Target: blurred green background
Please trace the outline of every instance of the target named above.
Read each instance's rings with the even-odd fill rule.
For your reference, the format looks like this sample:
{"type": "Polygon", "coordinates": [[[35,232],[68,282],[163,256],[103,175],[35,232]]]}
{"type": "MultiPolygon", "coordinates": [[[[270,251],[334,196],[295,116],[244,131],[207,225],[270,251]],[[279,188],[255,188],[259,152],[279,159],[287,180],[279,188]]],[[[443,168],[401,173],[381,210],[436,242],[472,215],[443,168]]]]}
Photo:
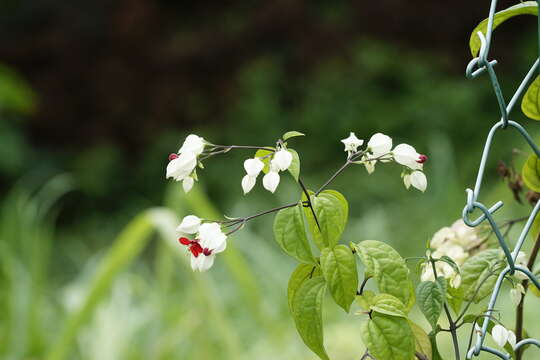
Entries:
{"type": "MultiPolygon", "coordinates": [[[[465,188],[473,186],[486,132],[498,118],[498,108],[487,79],[465,80],[464,69],[469,59],[468,32],[487,15],[488,3],[378,0],[370,3],[341,1],[201,2],[134,0],[115,1],[4,0],[0,7],[0,359],[315,359],[296,334],[286,306],[286,284],[294,265],[273,242],[270,217],[258,219],[230,239],[228,249],[209,273],[193,274],[182,249],[176,246],[174,228],[180,217],[191,212],[207,218],[247,215],[297,198],[300,192],[291,179],[284,179],[274,197],[259,186],[247,196],[241,196],[242,161],[253,154],[239,151],[209,160],[190,196],[164,178],[168,153],[176,151],[186,135],[193,132],[217,144],[271,145],[284,131],[297,130],[308,134],[291,142],[302,158],[302,175],[309,188],[317,188],[345,159],[340,140],[352,131],[365,140],[377,131],[391,135],[395,143],[408,142],[430,158],[426,168],[429,184],[425,194],[405,190],[397,166],[381,166],[369,177],[362,167],[350,169],[331,186],[347,196],[352,211],[343,242],[377,239],[388,242],[406,256],[422,256],[426,241],[435,231],[459,218],[465,202],[465,188]]],[[[537,55],[534,17],[511,21],[496,32],[493,54],[506,95],[510,94],[537,55]]],[[[494,170],[499,159],[510,162],[512,148],[527,150],[516,133],[500,133],[488,164],[483,200],[489,205],[500,198],[510,203],[500,213],[500,220],[526,215],[529,207],[516,204],[494,170]]],[[[333,359],[358,359],[364,351],[358,332],[361,316],[346,314],[327,303],[326,345],[333,359]]],[[[516,110],[512,119],[520,121],[537,137],[540,127],[516,110]]],[[[444,353],[450,349],[449,341],[440,340],[444,353]]],[[[530,324],[529,333],[540,330],[540,325],[530,324]]],[[[515,160],[518,167],[525,157],[518,155],[515,160]]],[[[509,302],[502,295],[501,309],[509,302]]],[[[501,8],[515,3],[503,0],[501,8]]]]}

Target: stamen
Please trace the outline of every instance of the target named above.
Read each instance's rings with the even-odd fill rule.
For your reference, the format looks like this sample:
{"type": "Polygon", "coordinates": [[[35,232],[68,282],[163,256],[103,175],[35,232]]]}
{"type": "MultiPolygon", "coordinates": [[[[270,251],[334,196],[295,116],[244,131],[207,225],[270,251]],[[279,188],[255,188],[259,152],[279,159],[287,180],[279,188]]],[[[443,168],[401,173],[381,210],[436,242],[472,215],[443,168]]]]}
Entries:
{"type": "Polygon", "coordinates": [[[210,256],[212,254],[212,250],[208,249],[209,248],[204,248],[203,250],[203,254],[206,256],[210,256]]]}

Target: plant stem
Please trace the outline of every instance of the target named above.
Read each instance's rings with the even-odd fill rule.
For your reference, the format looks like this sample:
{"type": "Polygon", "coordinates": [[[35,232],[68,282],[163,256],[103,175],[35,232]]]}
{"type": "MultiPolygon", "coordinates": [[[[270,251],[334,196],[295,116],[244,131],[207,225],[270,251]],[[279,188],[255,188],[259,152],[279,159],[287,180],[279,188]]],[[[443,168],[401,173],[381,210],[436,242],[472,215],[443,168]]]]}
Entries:
{"type": "Polygon", "coordinates": [[[316,191],[315,196],[316,196],[321,192],[333,181],[345,170],[347,166],[349,166],[352,162],[349,160],[347,160],[329,179],[316,191]]]}
{"type": "MultiPolygon", "coordinates": [[[[525,295],[527,291],[528,285],[528,279],[522,281],[522,285],[524,289],[525,293],[521,298],[520,302],[517,307],[516,312],[515,335],[516,333],[516,343],[522,340],[523,336],[523,323],[524,301],[525,295]]],[[[527,264],[527,268],[532,271],[536,258],[540,249],[540,233],[536,236],[536,240],[529,259],[527,264]]],[[[516,349],[516,360],[522,360],[523,348],[516,349]]]]}
{"type": "MultiPolygon", "coordinates": [[[[458,339],[457,337],[456,324],[453,320],[448,307],[446,301],[443,303],[443,307],[449,323],[449,328],[452,338],[456,360],[460,360],[460,353],[458,339]]],[[[432,267],[435,279],[437,279],[437,273],[435,265],[435,261],[433,261],[434,260],[430,258],[430,262],[432,267]]]]}

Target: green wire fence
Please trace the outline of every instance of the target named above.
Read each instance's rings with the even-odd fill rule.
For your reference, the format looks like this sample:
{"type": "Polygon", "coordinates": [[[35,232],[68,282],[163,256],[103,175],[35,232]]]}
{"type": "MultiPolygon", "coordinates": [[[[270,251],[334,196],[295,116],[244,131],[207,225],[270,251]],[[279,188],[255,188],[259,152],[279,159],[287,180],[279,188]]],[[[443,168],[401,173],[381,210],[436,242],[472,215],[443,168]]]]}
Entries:
{"type": "MultiPolygon", "coordinates": [[[[519,235],[514,249],[510,250],[501,232],[494,219],[493,214],[504,205],[501,200],[489,208],[480,202],[478,200],[485,171],[485,167],[496,132],[513,128],[525,139],[536,155],[540,157],[540,150],[526,130],[517,122],[510,120],[510,115],[517,101],[522,95],[533,78],[538,72],[540,58],[536,60],[516,90],[508,103],[506,103],[494,66],[498,64],[496,60],[489,60],[489,54],[495,22],[494,23],[497,0],[492,0],[490,8],[486,32],[478,31],[476,35],[480,41],[480,49],[478,55],[467,66],[465,75],[469,78],[475,78],[487,72],[500,109],[501,118],[491,129],[488,134],[483,151],[474,189],[466,189],[467,201],[462,213],[464,222],[470,226],[474,227],[487,220],[492,228],[505,255],[507,264],[506,268],[499,275],[495,286],[490,298],[488,308],[484,315],[487,319],[491,318],[505,276],[514,274],[516,271],[524,273],[535,286],[540,290],[540,283],[528,268],[516,265],[516,259],[537,214],[540,210],[540,201],[535,205],[524,227],[519,235]],[[475,209],[480,210],[482,214],[473,221],[470,217],[475,209]]],[[[481,331],[474,344],[467,353],[467,359],[477,356],[482,352],[487,352],[495,355],[502,359],[511,359],[510,355],[483,344],[488,330],[489,321],[484,321],[481,331]]],[[[517,343],[514,350],[518,350],[526,345],[532,344],[540,347],[540,341],[532,338],[526,338],[517,343]]],[[[538,37],[540,50],[540,17],[538,17],[538,37]]],[[[536,1],[540,7],[540,0],[536,1]]]]}

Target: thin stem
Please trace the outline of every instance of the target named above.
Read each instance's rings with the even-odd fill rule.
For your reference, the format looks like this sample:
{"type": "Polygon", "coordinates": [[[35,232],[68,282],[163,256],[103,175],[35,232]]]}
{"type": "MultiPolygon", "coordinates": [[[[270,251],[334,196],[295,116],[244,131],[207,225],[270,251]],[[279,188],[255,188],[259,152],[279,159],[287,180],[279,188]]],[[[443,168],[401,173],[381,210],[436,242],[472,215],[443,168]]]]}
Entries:
{"type": "MultiPolygon", "coordinates": [[[[528,279],[522,281],[522,285],[524,289],[525,293],[521,298],[520,302],[516,310],[516,322],[515,326],[516,334],[516,343],[522,340],[523,336],[523,324],[524,302],[524,298],[528,288],[528,279]]],[[[540,232],[537,236],[536,240],[529,259],[526,267],[532,271],[536,258],[540,249],[540,232]]],[[[516,360],[522,360],[523,348],[516,349],[516,360]]]]}
{"type": "MultiPolygon", "coordinates": [[[[454,348],[455,356],[456,360],[460,360],[460,354],[459,345],[457,337],[456,326],[455,322],[453,321],[448,307],[446,301],[443,303],[443,307],[449,323],[449,329],[451,333],[454,348]]],[[[437,279],[437,273],[435,265],[435,261],[433,261],[434,260],[430,258],[430,263],[431,263],[435,279],[437,279]]]]}
{"type": "Polygon", "coordinates": [[[260,150],[258,149],[270,151],[274,152],[275,150],[274,148],[261,146],[255,146],[235,145],[212,145],[214,144],[211,145],[217,148],[222,148],[231,150],[232,149],[251,149],[260,150]]]}
{"type": "Polygon", "coordinates": [[[292,203],[284,205],[274,208],[264,211],[255,214],[247,217],[242,218],[243,222],[246,222],[255,218],[268,214],[279,211],[280,210],[296,206],[299,203],[295,202],[293,203],[292,203]]]}
{"type": "Polygon", "coordinates": [[[348,166],[352,163],[350,159],[348,159],[329,179],[316,191],[315,196],[316,196],[321,192],[343,172],[347,167],[348,166]]]}
{"type": "Polygon", "coordinates": [[[298,178],[298,182],[302,189],[305,195],[307,200],[307,204],[311,211],[318,229],[321,231],[321,228],[319,222],[312,204],[311,201],[309,193],[302,180],[300,179],[302,178],[298,178]]]}

